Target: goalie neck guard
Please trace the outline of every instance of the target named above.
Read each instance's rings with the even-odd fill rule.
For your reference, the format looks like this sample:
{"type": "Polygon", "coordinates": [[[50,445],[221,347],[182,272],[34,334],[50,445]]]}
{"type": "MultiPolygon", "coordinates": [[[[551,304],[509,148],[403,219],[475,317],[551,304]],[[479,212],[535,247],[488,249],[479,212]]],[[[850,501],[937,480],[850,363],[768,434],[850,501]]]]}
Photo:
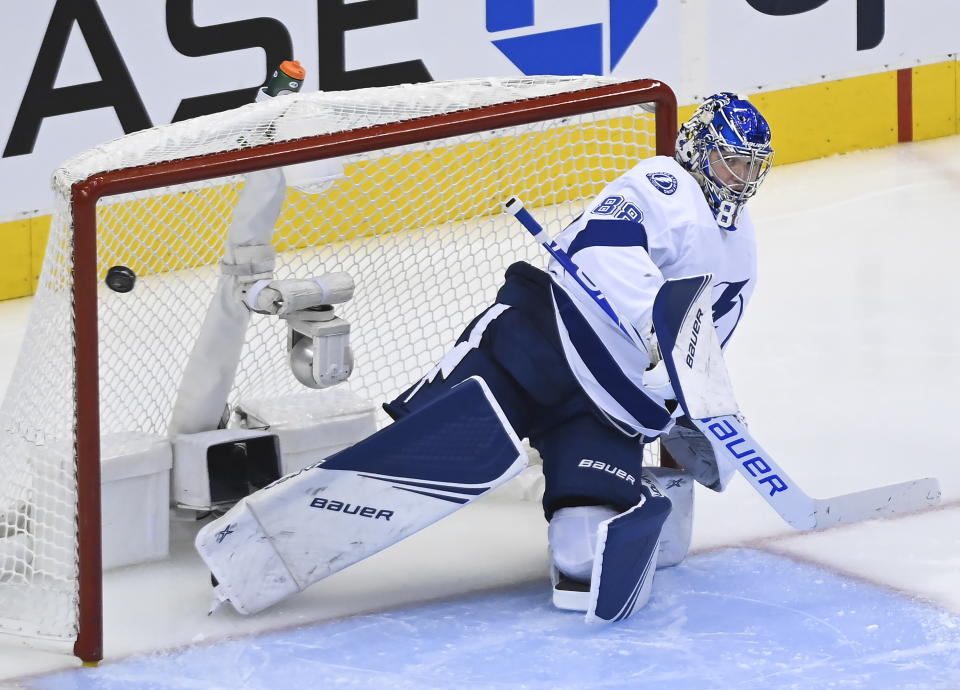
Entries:
{"type": "Polygon", "coordinates": [[[735,231],[738,217],[744,205],[756,192],[772,165],[773,151],[770,145],[771,135],[767,121],[753,105],[733,93],[723,92],[711,96],[700,105],[693,115],[679,130],[676,148],[676,157],[679,163],[693,175],[700,185],[720,227],[735,231]]]}

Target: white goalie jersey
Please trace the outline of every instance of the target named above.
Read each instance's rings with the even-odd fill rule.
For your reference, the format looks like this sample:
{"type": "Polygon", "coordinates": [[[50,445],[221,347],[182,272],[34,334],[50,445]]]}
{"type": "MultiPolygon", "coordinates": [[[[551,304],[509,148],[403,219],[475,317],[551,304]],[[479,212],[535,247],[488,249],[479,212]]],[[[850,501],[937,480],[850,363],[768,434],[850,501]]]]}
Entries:
{"type": "MultiPolygon", "coordinates": [[[[557,242],[617,309],[621,318],[630,324],[650,347],[652,310],[655,296],[665,280],[709,273],[713,275],[712,314],[720,344],[726,346],[741,319],[756,283],[756,254],[754,228],[746,209],[740,216],[736,230],[720,229],[696,180],[671,157],[657,156],[643,161],[603,189],[586,211],[556,238],[557,242]]],[[[629,391],[643,386],[643,375],[652,361],[647,353],[640,351],[554,259],[548,268],[559,289],[555,291],[556,318],[567,360],[585,392],[604,412],[633,431],[653,436],[666,429],[660,424],[651,424],[652,418],[629,391]]],[[[643,391],[658,404],[664,399],[647,387],[643,391]]]]}

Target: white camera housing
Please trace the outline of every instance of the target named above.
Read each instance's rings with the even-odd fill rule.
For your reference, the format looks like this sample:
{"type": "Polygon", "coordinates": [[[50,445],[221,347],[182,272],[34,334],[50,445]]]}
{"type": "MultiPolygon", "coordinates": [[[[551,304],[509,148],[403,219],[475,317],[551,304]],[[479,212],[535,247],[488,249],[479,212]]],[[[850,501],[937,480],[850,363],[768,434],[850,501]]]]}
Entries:
{"type": "Polygon", "coordinates": [[[353,371],[353,356],[349,343],[350,324],[336,316],[332,305],[345,302],[352,298],[355,286],[352,277],[348,273],[338,272],[306,279],[258,280],[244,290],[244,302],[250,310],[259,313],[278,316],[287,321],[287,345],[289,364],[294,375],[301,384],[314,389],[326,388],[345,381],[353,371]]]}
{"type": "Polygon", "coordinates": [[[346,380],[353,371],[353,355],[349,343],[350,324],[336,315],[332,306],[324,305],[313,309],[300,311],[285,317],[288,325],[287,340],[289,363],[293,374],[300,383],[308,387],[317,389],[329,387],[346,380]]]}
{"type": "Polygon", "coordinates": [[[291,279],[277,280],[267,279],[255,281],[244,289],[243,301],[251,311],[285,318],[296,317],[301,312],[306,312],[321,307],[346,302],[352,298],[355,286],[352,276],[343,272],[335,272],[307,279],[291,279]]]}

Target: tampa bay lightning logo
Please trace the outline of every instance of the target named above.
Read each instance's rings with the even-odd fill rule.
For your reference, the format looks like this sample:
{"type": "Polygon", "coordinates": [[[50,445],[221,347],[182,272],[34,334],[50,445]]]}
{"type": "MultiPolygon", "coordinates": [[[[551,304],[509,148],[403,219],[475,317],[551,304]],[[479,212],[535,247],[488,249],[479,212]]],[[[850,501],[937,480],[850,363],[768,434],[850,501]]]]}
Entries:
{"type": "Polygon", "coordinates": [[[732,313],[733,323],[728,327],[724,323],[725,336],[722,340],[721,347],[725,346],[735,330],[744,311],[744,298],[742,291],[749,280],[730,282],[722,282],[714,285],[714,291],[724,285],[723,290],[712,306],[712,314],[714,323],[720,332],[720,320],[732,313]]]}
{"type": "Polygon", "coordinates": [[[676,177],[669,173],[663,172],[648,173],[646,176],[653,186],[666,195],[671,195],[677,190],[678,184],[676,177]]]}
{"type": "MultiPolygon", "coordinates": [[[[598,75],[609,74],[621,60],[657,7],[657,0],[609,0],[609,12],[597,17],[599,21],[571,27],[548,30],[541,30],[551,22],[549,7],[541,7],[541,16],[535,16],[535,0],[486,0],[486,30],[492,34],[508,34],[491,41],[510,61],[526,75],[598,75]],[[609,51],[604,51],[605,24],[609,30],[609,51]],[[540,31],[522,31],[538,27],[540,31]]],[[[576,3],[555,3],[554,14],[559,8],[578,8],[576,3]]],[[[580,8],[575,14],[583,15],[584,11],[580,8]]]]}

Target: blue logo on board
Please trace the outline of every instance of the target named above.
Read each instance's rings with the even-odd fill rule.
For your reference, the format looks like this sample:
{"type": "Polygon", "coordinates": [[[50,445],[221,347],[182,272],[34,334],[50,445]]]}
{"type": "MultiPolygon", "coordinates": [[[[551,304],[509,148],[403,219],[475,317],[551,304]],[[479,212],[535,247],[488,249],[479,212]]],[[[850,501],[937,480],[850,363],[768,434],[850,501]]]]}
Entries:
{"type": "Polygon", "coordinates": [[[676,178],[672,174],[664,172],[648,173],[646,176],[653,186],[665,195],[671,195],[678,189],[678,183],[676,178]]]}
{"type": "MultiPolygon", "coordinates": [[[[586,74],[599,75],[611,73],[634,41],[657,7],[657,0],[609,0],[609,18],[604,17],[596,23],[545,31],[534,31],[491,41],[516,67],[526,75],[577,75],[586,74]],[[604,54],[604,24],[609,27],[609,52],[604,54]]],[[[535,0],[486,0],[486,28],[489,34],[536,27],[534,8],[535,0]]]]}

